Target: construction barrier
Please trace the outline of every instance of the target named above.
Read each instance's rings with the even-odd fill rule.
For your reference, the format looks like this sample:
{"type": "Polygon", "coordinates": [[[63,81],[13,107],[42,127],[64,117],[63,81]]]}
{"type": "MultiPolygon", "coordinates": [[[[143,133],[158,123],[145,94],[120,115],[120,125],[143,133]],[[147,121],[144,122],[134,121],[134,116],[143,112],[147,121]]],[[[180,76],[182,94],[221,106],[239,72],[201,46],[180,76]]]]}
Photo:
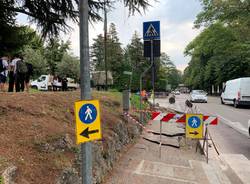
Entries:
{"type": "MultiPolygon", "coordinates": [[[[186,123],[186,114],[182,114],[168,113],[156,112],[152,112],[151,116],[151,120],[156,120],[164,122],[167,122],[172,121],[178,123],[186,123]]],[[[217,125],[218,123],[218,118],[214,116],[210,116],[204,115],[203,118],[203,123],[206,125],[217,125]]]]}

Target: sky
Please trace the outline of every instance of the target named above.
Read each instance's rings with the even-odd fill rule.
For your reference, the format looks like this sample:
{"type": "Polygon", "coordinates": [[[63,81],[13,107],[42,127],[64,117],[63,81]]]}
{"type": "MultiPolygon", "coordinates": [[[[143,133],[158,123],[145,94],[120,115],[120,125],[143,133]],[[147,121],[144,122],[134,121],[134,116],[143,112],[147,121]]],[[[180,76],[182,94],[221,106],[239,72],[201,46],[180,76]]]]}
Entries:
{"type": "MultiPolygon", "coordinates": [[[[183,53],[185,48],[187,44],[195,38],[201,31],[193,28],[193,23],[197,15],[201,10],[200,0],[158,0],[158,2],[152,3],[152,7],[149,7],[147,11],[141,14],[137,13],[133,16],[128,16],[128,11],[121,2],[116,3],[113,10],[108,13],[108,25],[112,22],[115,24],[118,32],[118,35],[123,47],[130,43],[133,34],[136,30],[142,38],[143,26],[142,28],[143,22],[150,21],[160,21],[161,27],[161,52],[164,52],[168,54],[173,62],[179,70],[183,71],[187,65],[190,59],[189,57],[185,57],[183,53]]],[[[66,34],[61,34],[62,39],[71,41],[71,51],[74,55],[79,56],[79,33],[78,24],[74,24],[70,21],[69,24],[73,29],[70,33],[66,34]]],[[[99,22],[91,25],[89,25],[89,36],[90,46],[93,42],[93,39],[99,34],[103,34],[103,22],[99,22]]],[[[21,24],[28,24],[27,17],[23,15],[19,15],[17,20],[21,24]]],[[[30,25],[34,28],[35,28],[35,25],[30,25]]]]}

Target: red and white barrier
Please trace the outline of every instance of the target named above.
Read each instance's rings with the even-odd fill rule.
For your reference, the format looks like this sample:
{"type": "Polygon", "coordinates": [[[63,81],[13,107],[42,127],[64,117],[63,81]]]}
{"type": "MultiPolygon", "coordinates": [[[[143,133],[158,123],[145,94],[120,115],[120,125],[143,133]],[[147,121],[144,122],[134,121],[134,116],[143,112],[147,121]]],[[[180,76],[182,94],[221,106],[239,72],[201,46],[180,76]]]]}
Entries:
{"type": "Polygon", "coordinates": [[[131,121],[132,119],[132,122],[136,123],[138,125],[147,132],[150,133],[153,131],[149,129],[142,125],[142,124],[129,114],[128,113],[124,113],[125,117],[126,115],[131,121]]]}
{"type": "MultiPolygon", "coordinates": [[[[154,120],[162,121],[164,122],[168,122],[172,120],[173,122],[180,123],[186,123],[186,114],[182,114],[168,113],[157,112],[153,112],[151,115],[151,119],[154,120]]],[[[205,125],[217,125],[218,123],[218,118],[213,116],[208,116],[204,115],[203,117],[203,121],[205,125]]]]}

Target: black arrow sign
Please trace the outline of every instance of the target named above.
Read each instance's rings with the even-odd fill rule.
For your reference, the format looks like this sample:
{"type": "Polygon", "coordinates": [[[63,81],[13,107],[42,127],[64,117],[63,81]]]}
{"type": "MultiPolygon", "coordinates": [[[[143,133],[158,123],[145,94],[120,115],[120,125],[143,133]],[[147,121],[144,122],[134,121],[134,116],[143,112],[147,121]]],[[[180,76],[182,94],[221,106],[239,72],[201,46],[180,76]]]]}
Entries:
{"type": "Polygon", "coordinates": [[[200,134],[196,131],[192,132],[189,132],[189,134],[192,134],[196,135],[200,134]]]}
{"type": "Polygon", "coordinates": [[[79,135],[85,136],[83,137],[89,138],[90,133],[91,134],[98,133],[99,132],[98,128],[97,130],[93,130],[89,131],[89,127],[88,127],[79,135]]]}

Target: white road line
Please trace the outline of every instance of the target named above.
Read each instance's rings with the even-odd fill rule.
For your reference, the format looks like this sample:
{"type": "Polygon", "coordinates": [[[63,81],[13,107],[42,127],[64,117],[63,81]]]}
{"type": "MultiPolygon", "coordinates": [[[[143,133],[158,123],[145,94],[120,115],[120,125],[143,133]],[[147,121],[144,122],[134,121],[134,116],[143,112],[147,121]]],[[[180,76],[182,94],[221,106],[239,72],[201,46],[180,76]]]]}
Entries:
{"type": "MultiPolygon", "coordinates": [[[[197,182],[193,181],[186,180],[182,179],[176,178],[165,176],[153,174],[148,173],[144,172],[143,171],[143,167],[145,160],[142,160],[139,164],[136,169],[133,173],[138,175],[142,175],[147,176],[156,177],[170,180],[175,181],[191,184],[197,184],[197,182]]],[[[190,164],[191,168],[189,167],[173,165],[161,163],[160,162],[146,161],[147,162],[151,163],[151,164],[167,166],[177,167],[182,168],[190,169],[192,168],[192,164],[191,166],[190,164]]]]}
{"type": "Polygon", "coordinates": [[[139,164],[134,172],[136,174],[140,174],[145,160],[142,160],[139,164]]]}
{"type": "Polygon", "coordinates": [[[245,136],[249,136],[248,131],[244,126],[243,128],[243,125],[239,122],[233,122],[229,120],[218,114],[215,114],[221,119],[222,119],[225,124],[231,127],[236,130],[242,134],[247,135],[245,136]]]}
{"type": "Polygon", "coordinates": [[[170,180],[175,181],[186,183],[191,184],[197,184],[197,182],[189,181],[175,178],[163,176],[157,175],[146,173],[138,173],[138,175],[141,175],[148,176],[161,178],[170,180]]]}

